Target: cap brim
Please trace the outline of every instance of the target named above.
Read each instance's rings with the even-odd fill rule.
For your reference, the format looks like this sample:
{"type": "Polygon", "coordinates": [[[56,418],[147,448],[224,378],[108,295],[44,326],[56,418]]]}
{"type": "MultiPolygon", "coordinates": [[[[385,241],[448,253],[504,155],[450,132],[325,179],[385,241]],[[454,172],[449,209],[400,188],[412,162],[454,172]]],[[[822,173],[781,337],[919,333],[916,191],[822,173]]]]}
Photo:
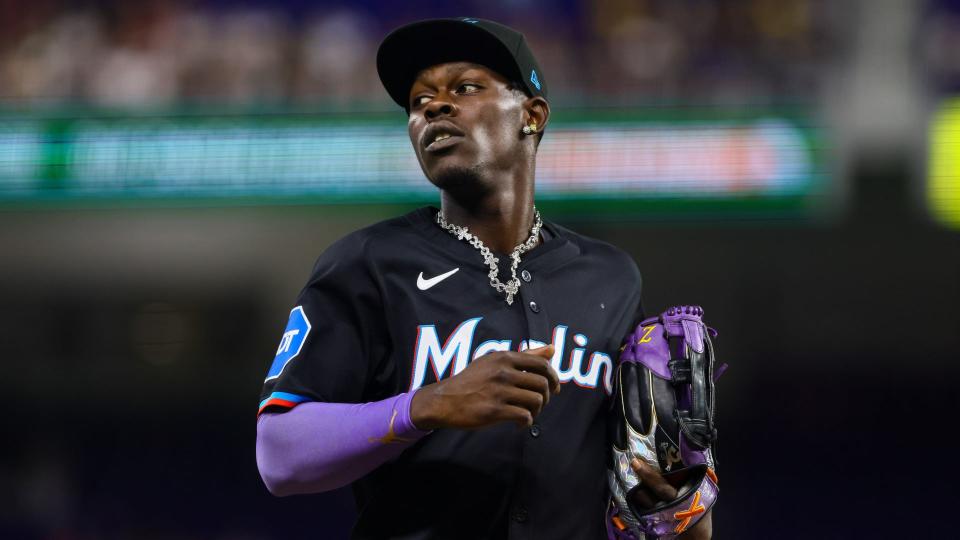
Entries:
{"type": "Polygon", "coordinates": [[[483,28],[459,19],[441,19],[417,22],[402,27],[389,34],[380,45],[377,55],[377,69],[382,83],[393,100],[405,109],[409,109],[409,92],[418,73],[428,67],[442,63],[463,61],[481,64],[512,80],[522,80],[513,53],[507,45],[483,28]]]}

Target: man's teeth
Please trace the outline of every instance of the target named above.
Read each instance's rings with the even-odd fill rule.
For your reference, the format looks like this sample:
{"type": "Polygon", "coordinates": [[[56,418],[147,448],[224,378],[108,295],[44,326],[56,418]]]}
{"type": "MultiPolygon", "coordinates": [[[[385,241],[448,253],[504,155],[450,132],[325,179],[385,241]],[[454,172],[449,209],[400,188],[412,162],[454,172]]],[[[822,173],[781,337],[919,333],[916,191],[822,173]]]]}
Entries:
{"type": "Polygon", "coordinates": [[[433,142],[435,142],[446,139],[450,137],[450,134],[442,133],[436,136],[433,142]]]}

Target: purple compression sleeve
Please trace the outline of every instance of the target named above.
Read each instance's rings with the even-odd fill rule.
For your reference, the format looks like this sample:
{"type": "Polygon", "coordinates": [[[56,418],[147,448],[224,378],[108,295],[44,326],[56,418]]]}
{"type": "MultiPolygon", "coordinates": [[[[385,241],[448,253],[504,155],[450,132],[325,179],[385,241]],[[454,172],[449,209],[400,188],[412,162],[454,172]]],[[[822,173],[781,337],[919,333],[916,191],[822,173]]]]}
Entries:
{"type": "Polygon", "coordinates": [[[279,496],[327,491],[349,484],[384,463],[395,458],[406,448],[428,433],[417,429],[411,421],[409,411],[414,392],[408,392],[377,402],[353,404],[314,402],[303,403],[284,413],[264,413],[259,416],[257,426],[256,458],[261,477],[271,493],[279,496]]]}

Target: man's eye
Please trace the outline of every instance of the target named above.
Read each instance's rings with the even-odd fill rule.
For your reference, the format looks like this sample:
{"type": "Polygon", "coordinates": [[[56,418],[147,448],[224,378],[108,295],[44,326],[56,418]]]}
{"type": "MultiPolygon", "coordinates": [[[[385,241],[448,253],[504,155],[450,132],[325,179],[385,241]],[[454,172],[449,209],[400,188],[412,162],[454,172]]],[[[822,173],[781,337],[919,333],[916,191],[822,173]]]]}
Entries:
{"type": "Polygon", "coordinates": [[[462,83],[458,88],[458,93],[474,93],[480,90],[480,86],[475,84],[469,83],[462,83]]]}
{"type": "Polygon", "coordinates": [[[412,106],[414,107],[418,107],[424,104],[429,100],[429,96],[423,95],[422,96],[418,96],[412,99],[412,106]]]}

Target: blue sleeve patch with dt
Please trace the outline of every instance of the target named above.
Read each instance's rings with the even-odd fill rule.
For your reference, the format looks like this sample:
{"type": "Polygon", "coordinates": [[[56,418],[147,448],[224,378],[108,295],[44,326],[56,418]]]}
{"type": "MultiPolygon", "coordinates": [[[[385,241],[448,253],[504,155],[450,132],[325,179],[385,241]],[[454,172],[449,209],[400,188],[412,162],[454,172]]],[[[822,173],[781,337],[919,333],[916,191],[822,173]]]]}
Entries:
{"type": "Polygon", "coordinates": [[[265,382],[277,378],[289,362],[299,354],[312,327],[304,311],[302,306],[297,306],[291,311],[288,323],[283,335],[274,360],[268,372],[265,382]]]}

